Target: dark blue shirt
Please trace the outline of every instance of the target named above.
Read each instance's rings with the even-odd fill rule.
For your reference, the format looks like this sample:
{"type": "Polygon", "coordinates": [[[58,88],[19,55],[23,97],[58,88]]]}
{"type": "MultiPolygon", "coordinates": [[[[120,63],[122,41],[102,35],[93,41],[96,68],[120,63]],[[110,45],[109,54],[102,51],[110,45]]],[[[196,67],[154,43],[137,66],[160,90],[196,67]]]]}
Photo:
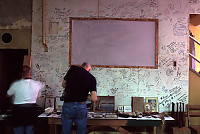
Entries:
{"type": "Polygon", "coordinates": [[[66,79],[66,85],[65,89],[64,102],[82,102],[87,100],[88,93],[94,91],[96,91],[96,80],[94,76],[82,67],[75,66],[71,66],[71,67],[68,71],[64,78],[65,81],[66,79]]]}

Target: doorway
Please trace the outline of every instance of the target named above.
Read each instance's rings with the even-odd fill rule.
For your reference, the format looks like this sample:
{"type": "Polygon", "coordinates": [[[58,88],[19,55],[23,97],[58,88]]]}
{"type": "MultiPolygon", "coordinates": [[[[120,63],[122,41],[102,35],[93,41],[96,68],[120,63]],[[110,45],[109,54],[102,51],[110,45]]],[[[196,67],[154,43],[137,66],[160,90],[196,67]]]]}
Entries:
{"type": "Polygon", "coordinates": [[[28,55],[28,49],[0,49],[0,114],[2,114],[6,113],[6,110],[10,108],[11,104],[11,100],[10,98],[6,98],[6,94],[8,89],[12,83],[14,81],[20,79],[20,71],[23,65],[24,55],[28,55]]]}

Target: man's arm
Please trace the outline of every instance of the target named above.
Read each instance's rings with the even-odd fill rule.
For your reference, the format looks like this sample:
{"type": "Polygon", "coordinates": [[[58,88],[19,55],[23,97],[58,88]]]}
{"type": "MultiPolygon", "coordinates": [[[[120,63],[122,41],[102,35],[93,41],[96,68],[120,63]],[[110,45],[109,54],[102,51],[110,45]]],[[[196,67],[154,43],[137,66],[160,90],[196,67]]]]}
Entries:
{"type": "Polygon", "coordinates": [[[66,80],[63,80],[62,85],[63,88],[67,87],[66,86],[66,80]]]}
{"type": "Polygon", "coordinates": [[[14,93],[12,87],[12,85],[8,90],[6,94],[6,97],[10,97],[14,95],[14,93]]]}
{"type": "Polygon", "coordinates": [[[91,101],[96,102],[97,100],[97,95],[96,91],[92,91],[91,94],[90,94],[86,97],[91,101]]]}
{"type": "Polygon", "coordinates": [[[73,77],[73,72],[76,71],[75,66],[71,66],[69,70],[68,70],[66,75],[65,75],[63,79],[62,86],[64,89],[66,87],[67,81],[71,80],[72,75],[73,77]]]}
{"type": "Polygon", "coordinates": [[[11,95],[6,94],[6,97],[10,97],[11,95]]]}

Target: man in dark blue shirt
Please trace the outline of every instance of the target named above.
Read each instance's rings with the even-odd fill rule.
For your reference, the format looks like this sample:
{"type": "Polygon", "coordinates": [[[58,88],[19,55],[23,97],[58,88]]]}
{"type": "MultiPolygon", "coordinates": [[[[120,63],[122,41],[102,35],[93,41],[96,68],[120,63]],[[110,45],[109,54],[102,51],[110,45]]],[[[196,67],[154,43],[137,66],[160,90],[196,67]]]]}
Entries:
{"type": "Polygon", "coordinates": [[[85,102],[87,99],[90,100],[94,102],[97,100],[96,85],[96,80],[94,76],[90,73],[89,72],[91,69],[91,65],[88,63],[84,62],[81,67],[75,66],[71,66],[64,78],[62,85],[65,88],[64,93],[64,101],[62,109],[62,119],[63,133],[66,134],[70,134],[73,122],[75,122],[76,128],[76,133],[79,134],[85,134],[86,125],[87,119],[87,107],[85,102]]]}

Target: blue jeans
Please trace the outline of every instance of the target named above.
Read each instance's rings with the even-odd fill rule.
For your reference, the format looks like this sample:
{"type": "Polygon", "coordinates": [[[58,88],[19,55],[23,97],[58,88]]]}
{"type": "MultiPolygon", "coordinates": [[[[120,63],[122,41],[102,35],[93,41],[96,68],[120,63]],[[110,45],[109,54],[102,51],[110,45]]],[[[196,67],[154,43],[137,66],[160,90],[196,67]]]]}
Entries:
{"type": "Polygon", "coordinates": [[[83,104],[80,102],[66,102],[68,103],[63,103],[61,118],[62,116],[62,126],[63,134],[71,134],[71,131],[73,122],[75,123],[76,127],[76,134],[85,134],[86,125],[87,121],[87,107],[85,103],[83,104]]]}
{"type": "Polygon", "coordinates": [[[22,126],[14,127],[14,133],[17,134],[24,134],[24,130],[25,132],[25,134],[34,134],[34,126],[33,125],[30,125],[26,126],[22,126]]]}

